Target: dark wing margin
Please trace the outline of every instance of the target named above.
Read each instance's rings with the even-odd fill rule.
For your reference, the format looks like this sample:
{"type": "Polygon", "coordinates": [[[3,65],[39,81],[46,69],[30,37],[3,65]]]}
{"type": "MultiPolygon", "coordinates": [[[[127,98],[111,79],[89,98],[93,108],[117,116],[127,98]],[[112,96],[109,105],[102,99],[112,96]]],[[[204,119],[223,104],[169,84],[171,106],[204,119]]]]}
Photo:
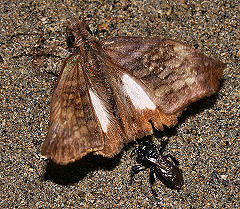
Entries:
{"type": "Polygon", "coordinates": [[[110,38],[101,43],[105,52],[115,61],[124,67],[128,71],[141,80],[155,96],[157,105],[164,113],[180,115],[187,105],[206,96],[209,96],[213,94],[217,91],[219,84],[219,80],[226,65],[223,63],[215,59],[207,57],[197,50],[186,45],[180,42],[168,39],[155,38],[127,37],[117,37],[113,38],[110,38]]]}

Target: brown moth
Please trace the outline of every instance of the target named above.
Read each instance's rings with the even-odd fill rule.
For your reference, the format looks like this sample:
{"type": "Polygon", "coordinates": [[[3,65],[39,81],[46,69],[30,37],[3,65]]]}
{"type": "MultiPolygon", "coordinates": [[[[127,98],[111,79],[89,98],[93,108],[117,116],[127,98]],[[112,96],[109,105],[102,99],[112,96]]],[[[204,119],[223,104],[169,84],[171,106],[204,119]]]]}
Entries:
{"type": "Polygon", "coordinates": [[[74,50],[72,54],[64,61],[61,72],[52,96],[51,107],[50,125],[46,140],[42,146],[42,154],[56,163],[64,165],[77,160],[91,152],[107,157],[112,157],[120,152],[124,144],[139,138],[153,133],[153,126],[159,130],[163,130],[163,125],[170,127],[177,123],[177,119],[185,108],[191,103],[206,96],[210,96],[217,91],[225,64],[217,60],[204,56],[201,52],[177,41],[157,37],[153,38],[133,37],[120,37],[110,38],[102,42],[95,40],[85,22],[73,18],[68,20],[67,33],[74,50]]]}

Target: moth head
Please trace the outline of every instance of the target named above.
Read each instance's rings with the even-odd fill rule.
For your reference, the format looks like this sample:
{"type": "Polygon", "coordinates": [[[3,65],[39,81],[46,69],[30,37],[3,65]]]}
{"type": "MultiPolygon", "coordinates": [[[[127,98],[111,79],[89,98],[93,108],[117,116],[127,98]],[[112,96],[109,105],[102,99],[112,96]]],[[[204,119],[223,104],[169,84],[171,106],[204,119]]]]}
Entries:
{"type": "Polygon", "coordinates": [[[90,29],[83,19],[78,20],[77,18],[70,18],[68,19],[67,20],[67,25],[66,30],[67,38],[67,42],[70,47],[77,46],[83,42],[88,40],[92,40],[93,39],[91,30],[90,29]]]}

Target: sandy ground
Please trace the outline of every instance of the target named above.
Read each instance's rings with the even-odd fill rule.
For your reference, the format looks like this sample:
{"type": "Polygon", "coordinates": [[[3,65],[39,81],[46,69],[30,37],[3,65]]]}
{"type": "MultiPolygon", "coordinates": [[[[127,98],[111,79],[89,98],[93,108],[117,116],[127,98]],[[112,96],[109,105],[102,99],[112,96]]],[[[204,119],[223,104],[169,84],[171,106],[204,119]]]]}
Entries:
{"type": "Polygon", "coordinates": [[[240,18],[240,9],[238,0],[210,1],[185,1],[144,1],[140,0],[130,1],[95,1],[89,0],[76,2],[72,1],[43,1],[25,1],[1,1],[0,12],[0,105],[1,156],[0,177],[1,182],[0,203],[0,208],[135,208],[156,208],[160,207],[173,208],[239,208],[240,197],[239,192],[239,98],[240,18]],[[61,59],[52,57],[44,58],[44,63],[40,69],[33,68],[32,61],[32,51],[38,39],[43,35],[48,45],[57,44],[62,47],[66,47],[65,38],[65,23],[70,14],[77,16],[84,15],[96,37],[102,38],[110,36],[124,35],[141,36],[161,36],[183,41],[190,45],[194,46],[209,56],[216,57],[227,64],[221,83],[220,89],[217,94],[197,102],[190,106],[179,119],[178,125],[159,134],[155,141],[159,145],[161,139],[170,139],[166,153],[170,153],[178,159],[184,175],[185,183],[184,189],[178,192],[167,188],[158,180],[156,184],[159,202],[156,202],[151,193],[148,180],[148,171],[138,174],[132,186],[128,185],[130,167],[136,163],[130,156],[133,145],[129,145],[124,148],[121,154],[112,159],[106,159],[94,156],[89,156],[75,163],[65,167],[60,167],[44,160],[40,155],[40,147],[45,138],[48,129],[51,93],[57,78],[43,70],[56,70],[61,59]]]}

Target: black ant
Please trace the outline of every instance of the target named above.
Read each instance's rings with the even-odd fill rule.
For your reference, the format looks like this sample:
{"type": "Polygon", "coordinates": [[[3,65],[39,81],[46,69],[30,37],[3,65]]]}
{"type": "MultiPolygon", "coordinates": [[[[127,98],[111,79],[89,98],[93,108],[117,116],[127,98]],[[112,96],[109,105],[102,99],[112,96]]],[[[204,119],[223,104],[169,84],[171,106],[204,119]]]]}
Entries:
{"type": "Polygon", "coordinates": [[[132,183],[132,181],[135,174],[139,173],[139,172],[149,168],[150,170],[150,177],[149,182],[150,180],[151,190],[156,197],[156,193],[152,186],[155,182],[155,178],[154,175],[159,179],[168,187],[172,189],[180,190],[182,187],[184,183],[182,174],[182,170],[178,168],[179,162],[172,156],[168,154],[169,155],[163,156],[162,154],[164,150],[166,145],[159,150],[157,147],[151,140],[147,139],[140,142],[137,146],[133,151],[133,152],[137,154],[137,158],[136,159],[139,164],[132,167],[131,171],[130,186],[132,183]],[[167,158],[171,158],[172,162],[167,159],[167,158]]]}

